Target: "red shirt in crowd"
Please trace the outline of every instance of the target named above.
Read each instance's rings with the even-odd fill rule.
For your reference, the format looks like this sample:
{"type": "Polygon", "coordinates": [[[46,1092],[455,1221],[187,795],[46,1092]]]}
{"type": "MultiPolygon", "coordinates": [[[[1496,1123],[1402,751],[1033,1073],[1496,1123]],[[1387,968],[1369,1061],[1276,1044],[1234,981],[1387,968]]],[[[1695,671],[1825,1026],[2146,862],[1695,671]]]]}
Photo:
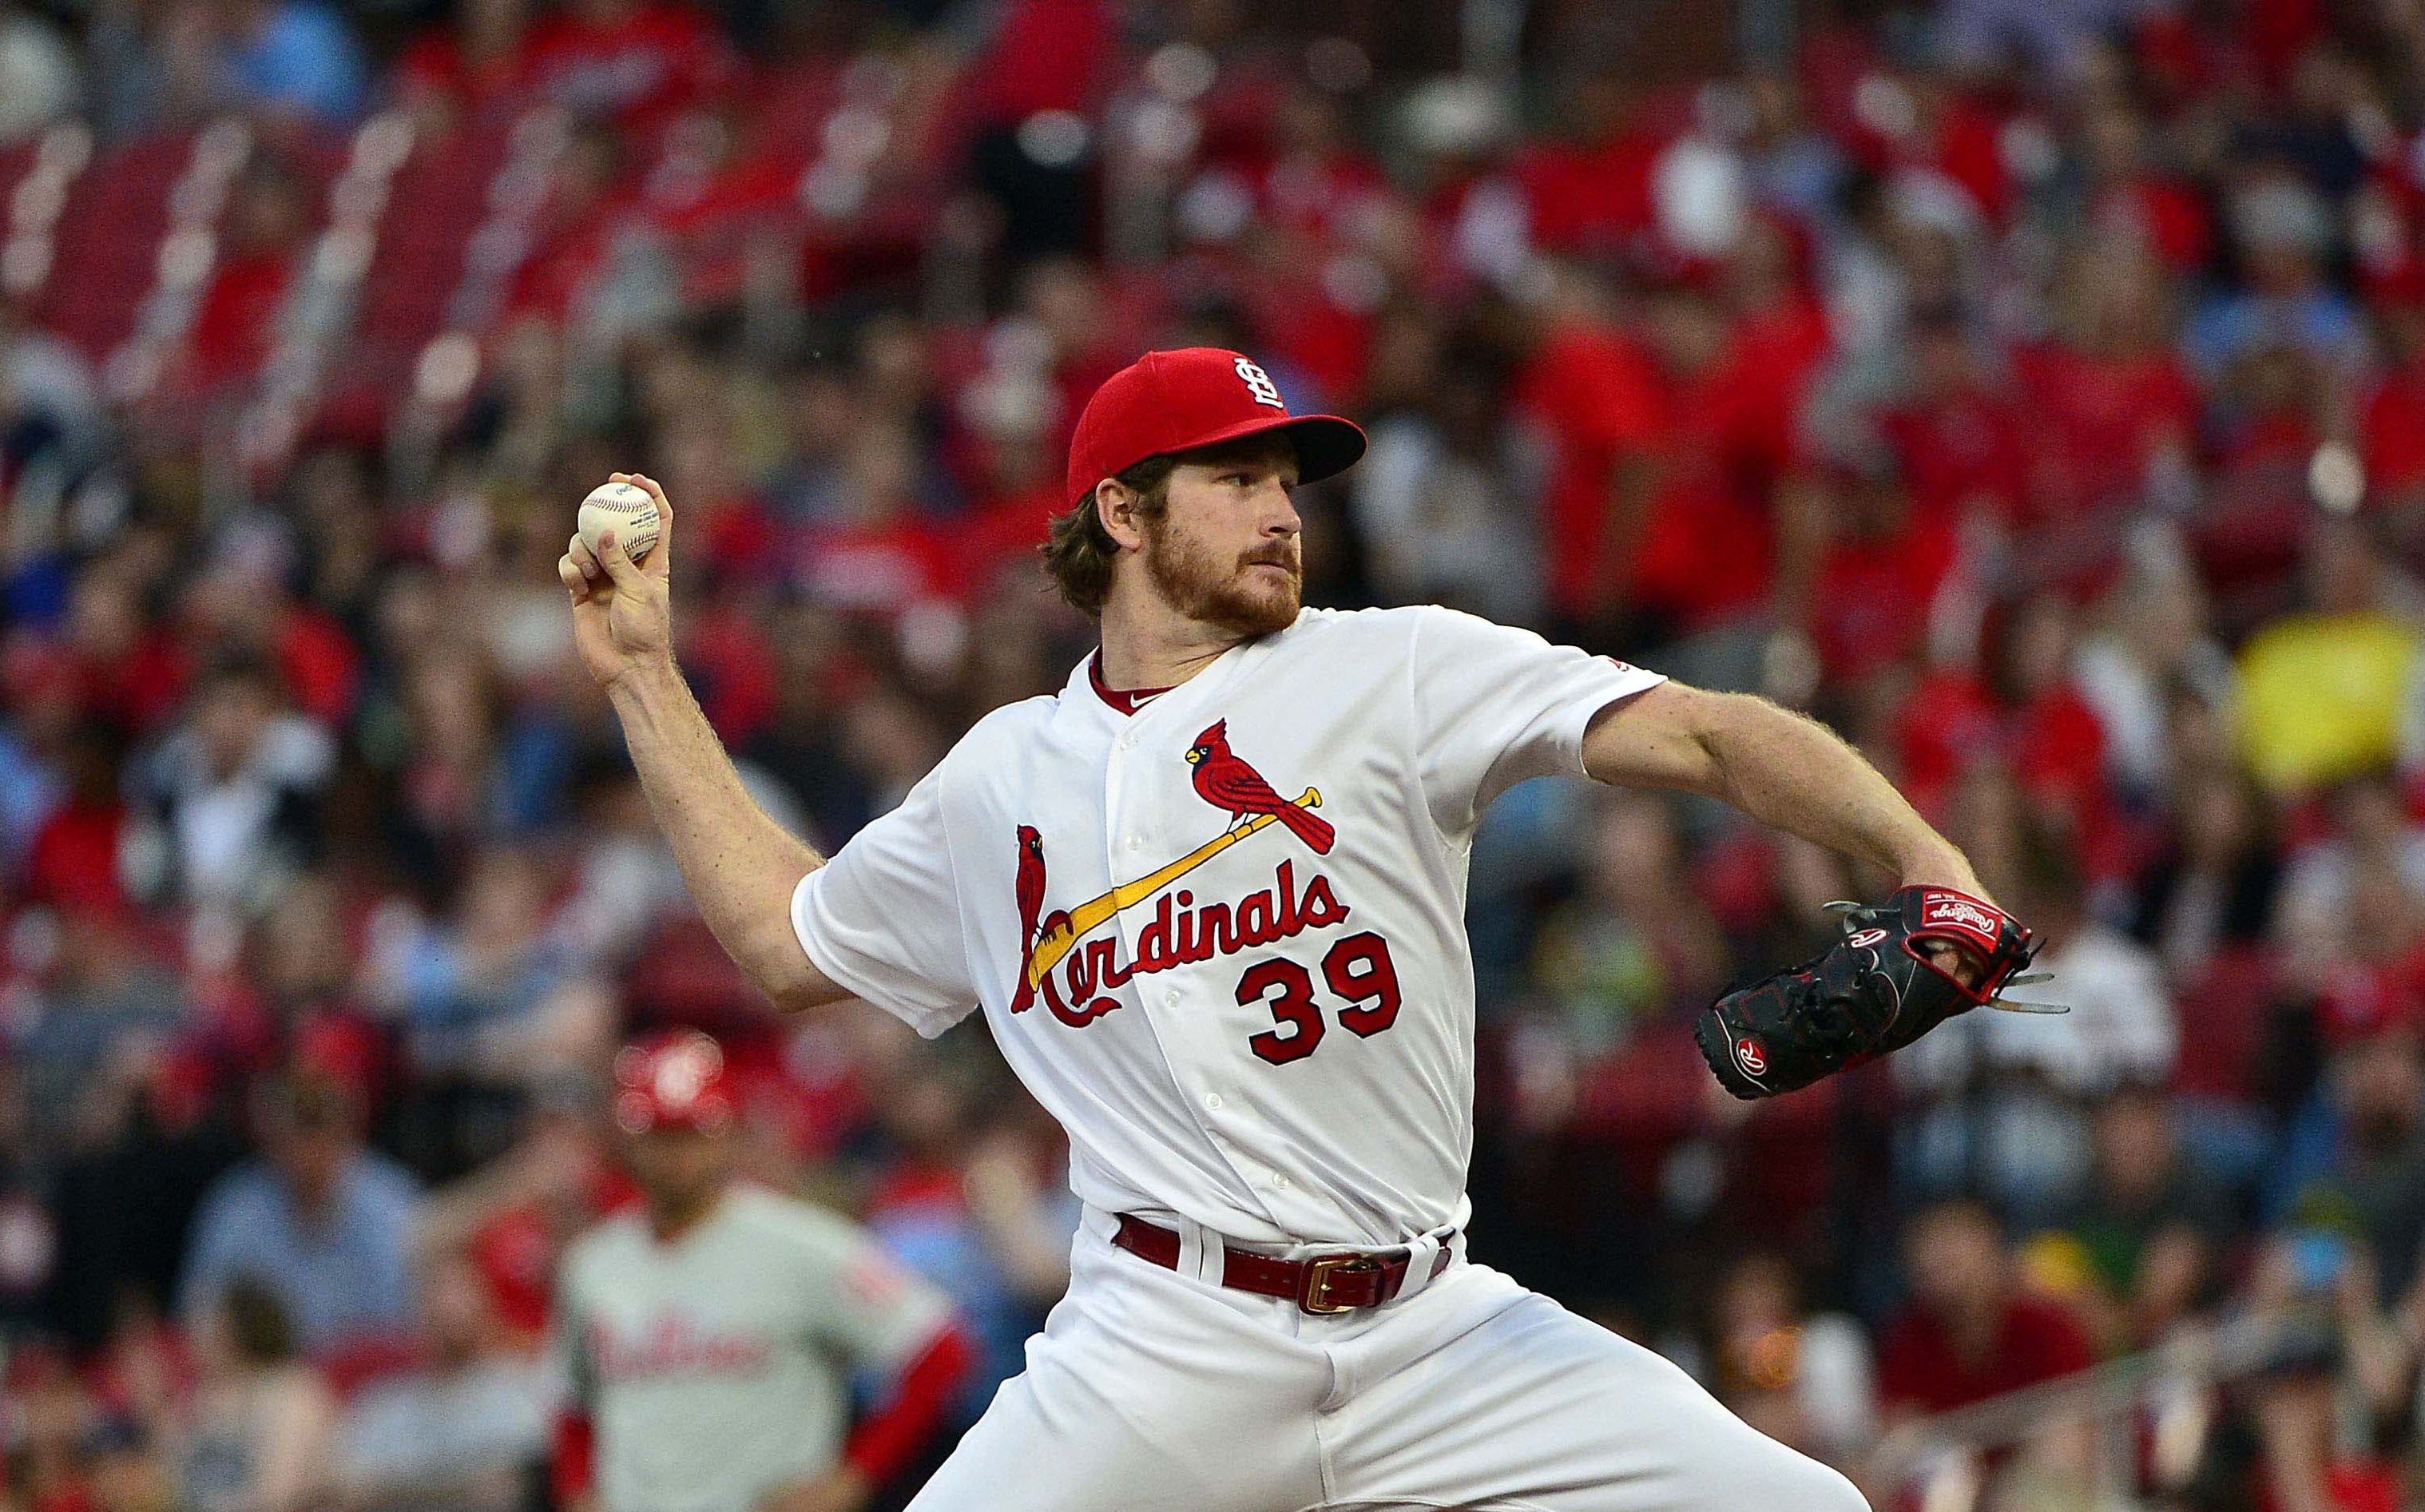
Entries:
{"type": "Polygon", "coordinates": [[[1687,626],[1705,627],[1760,599],[1768,587],[1773,544],[1768,501],[1781,452],[1781,438],[1763,432],[1779,407],[1763,404],[1759,376],[1729,360],[1697,375],[1670,375],[1661,396],[1666,420],[1657,456],[1658,480],[1637,540],[1631,545],[1629,596],[1633,603],[1666,612],[1687,626]]]}
{"type": "Polygon", "coordinates": [[[1905,789],[1925,811],[1943,796],[1967,758],[1983,749],[1999,753],[2027,791],[2041,801],[2066,809],[2083,820],[2093,819],[2102,801],[2103,731],[2091,705],[2068,683],[2050,687],[2015,708],[1999,707],[1982,682],[1967,671],[1945,669],[1930,675],[1914,689],[1898,722],[1899,750],[1905,789]]]}
{"type": "MultiPolygon", "coordinates": [[[[2345,1460],[2327,1467],[2322,1475],[2325,1502],[2337,1512],[2400,1512],[2401,1503],[2401,1478],[2394,1467],[2377,1460],[2345,1460]]],[[[2256,1505],[2260,1512],[2288,1512],[2288,1504],[2276,1494],[2269,1479],[2260,1479],[2256,1488],[2256,1505]]]]}
{"type": "Polygon", "coordinates": [[[522,1202],[499,1214],[474,1232],[468,1245],[469,1258],[483,1279],[502,1322],[526,1338],[536,1338],[545,1330],[555,1269],[568,1241],[581,1227],[637,1201],[637,1190],[613,1166],[600,1164],[587,1181],[583,1212],[576,1214],[551,1214],[537,1200],[522,1202]]]}
{"type": "Polygon", "coordinates": [[[1957,539],[1950,517],[1915,512],[1901,527],[1885,533],[1835,539],[1822,557],[1814,594],[1812,634],[1823,666],[1831,677],[1851,683],[1900,661],[1919,646],[1936,596],[1956,556],[1957,539]]]}
{"type": "Polygon", "coordinates": [[[2425,484],[2425,364],[2412,363],[2385,376],[2364,401],[2360,436],[2364,472],[2369,488],[2380,495],[2401,495],[2425,484]]]}
{"type": "Polygon", "coordinates": [[[1533,245],[1554,251],[1609,251],[1625,248],[1653,227],[1651,182],[1662,143],[1650,134],[1628,130],[1601,142],[1546,142],[1524,152],[1516,162],[1515,174],[1530,216],[1529,232],[1533,245]]]}
{"type": "Polygon", "coordinates": [[[2194,431],[2200,406],[2195,385],[2177,357],[2169,351],[2109,357],[2053,343],[2016,351],[2014,363],[2021,384],[2035,460],[2029,495],[2029,513],[2033,520],[2071,520],[2139,496],[2151,457],[2167,444],[2186,443],[2194,431]]]}
{"type": "Polygon", "coordinates": [[[2012,521],[2020,511],[2027,468],[2022,414],[2007,396],[1983,388],[1972,387],[1926,402],[1896,407],[1880,417],[1879,426],[1901,466],[1915,513],[1941,523],[1960,519],[1985,504],[1999,520],[2012,521]]]}
{"type": "Polygon", "coordinates": [[[818,529],[808,536],[798,570],[799,583],[817,601],[843,610],[892,616],[924,601],[955,599],[960,592],[959,558],[938,528],[906,510],[886,520],[818,529]]]}
{"type": "Polygon", "coordinates": [[[1934,1414],[2084,1370],[2095,1360],[2085,1330],[2066,1309],[2042,1298],[2016,1295],[2005,1306],[1990,1346],[1976,1358],[1965,1358],[1956,1348],[1951,1333],[1934,1313],[1914,1307],[1889,1324],[1879,1343],[1877,1380],[1882,1404],[1934,1414]]]}
{"type": "Polygon", "coordinates": [[[442,96],[453,99],[471,111],[499,101],[511,100],[529,87],[533,57],[528,43],[520,41],[491,57],[469,57],[454,26],[436,26],[426,31],[401,53],[395,64],[400,90],[407,95],[442,96]]]}
{"type": "Polygon", "coordinates": [[[1607,539],[1613,468],[1630,453],[1646,458],[1661,439],[1662,408],[1656,373],[1646,359],[1613,330],[1577,321],[1550,332],[1533,354],[1516,383],[1516,404],[1546,427],[1552,449],[1551,469],[1542,506],[1550,602],[1563,615],[1586,617],[1606,602],[1614,568],[1614,542],[1607,539]]]}
{"type": "Polygon", "coordinates": [[[2211,232],[2205,210],[2197,199],[2178,184],[2148,173],[2108,187],[2094,198],[2089,217],[2101,233],[2125,246],[2133,241],[2149,249],[2176,274],[2192,275],[2203,267],[2211,247],[2211,232]]]}
{"type": "Polygon", "coordinates": [[[1035,113],[1056,110],[1092,116],[1103,98],[1116,56],[1112,20],[1103,0],[1013,0],[1003,11],[990,47],[971,76],[988,97],[975,110],[988,124],[1014,126],[1035,113]]]}
{"type": "Polygon", "coordinates": [[[26,897],[66,910],[87,909],[113,915],[123,914],[130,905],[120,883],[119,854],[125,812],[120,803],[90,803],[72,798],[54,811],[36,830],[25,863],[26,897]]]}
{"type": "Polygon", "coordinates": [[[351,712],[359,684],[360,652],[341,623],[326,611],[310,604],[295,604],[282,613],[271,647],[282,682],[299,711],[313,719],[332,726],[342,724],[351,712]]]}
{"type": "Polygon", "coordinates": [[[74,682],[79,703],[87,712],[115,718],[138,732],[156,729],[173,716],[184,698],[189,671],[189,659],[174,635],[153,629],[144,633],[132,653],[120,658],[107,658],[72,649],[68,669],[74,682]]]}
{"type": "Polygon", "coordinates": [[[279,330],[281,315],[295,271],[294,257],[284,249],[273,249],[232,256],[217,264],[200,300],[189,335],[194,381],[201,388],[247,378],[259,370],[279,330]]]}

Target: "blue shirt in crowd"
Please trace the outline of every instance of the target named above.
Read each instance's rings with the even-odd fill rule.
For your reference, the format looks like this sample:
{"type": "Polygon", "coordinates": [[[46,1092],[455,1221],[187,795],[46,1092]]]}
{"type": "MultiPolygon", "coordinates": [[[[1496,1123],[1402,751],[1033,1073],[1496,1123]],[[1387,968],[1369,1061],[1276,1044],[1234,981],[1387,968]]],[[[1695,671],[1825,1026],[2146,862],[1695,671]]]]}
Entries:
{"type": "Polygon", "coordinates": [[[299,1210],[289,1184],[268,1164],[254,1160],[230,1172],[211,1190],[197,1219],[180,1297],[181,1310],[188,1318],[209,1306],[236,1279],[250,1275],[275,1294],[286,1309],[302,1348],[318,1352],[351,1338],[407,1330],[415,1319],[411,1259],[412,1218],[420,1197],[414,1181],[400,1166],[375,1154],[358,1151],[341,1181],[331,1211],[314,1224],[299,1210]]]}

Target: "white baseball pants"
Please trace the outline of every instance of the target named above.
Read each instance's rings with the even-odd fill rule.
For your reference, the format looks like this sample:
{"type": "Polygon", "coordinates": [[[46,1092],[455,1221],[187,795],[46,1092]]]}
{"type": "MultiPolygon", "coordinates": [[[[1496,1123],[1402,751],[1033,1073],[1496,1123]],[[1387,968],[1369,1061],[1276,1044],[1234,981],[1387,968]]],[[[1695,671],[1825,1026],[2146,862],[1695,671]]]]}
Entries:
{"type": "Polygon", "coordinates": [[[1663,1358],[1584,1320],[1491,1268],[1459,1262],[1384,1307],[1328,1316],[1305,1314],[1294,1303],[1220,1288],[1218,1236],[1183,1222],[1157,1219],[1182,1232],[1181,1270],[1169,1272],[1110,1245],[1110,1217],[1090,1209],[1074,1247],[1070,1291],[1027,1347],[1027,1370],[1005,1385],[908,1512],[1374,1512],[1383,1508],[1461,1508],[1510,1512],[1868,1512],[1864,1499],[1839,1473],[1752,1430],[1663,1358]]]}

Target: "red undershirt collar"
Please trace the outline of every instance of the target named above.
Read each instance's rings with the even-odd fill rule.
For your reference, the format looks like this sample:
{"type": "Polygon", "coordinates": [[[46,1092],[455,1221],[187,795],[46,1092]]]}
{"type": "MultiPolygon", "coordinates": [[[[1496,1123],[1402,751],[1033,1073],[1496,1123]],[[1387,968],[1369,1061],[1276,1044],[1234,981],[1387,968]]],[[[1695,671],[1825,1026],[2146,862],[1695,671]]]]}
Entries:
{"type": "Polygon", "coordinates": [[[1091,686],[1103,702],[1123,716],[1132,716],[1146,703],[1164,693],[1170,691],[1169,687],[1129,690],[1116,690],[1108,686],[1102,677],[1100,648],[1088,660],[1088,676],[1091,686]]]}

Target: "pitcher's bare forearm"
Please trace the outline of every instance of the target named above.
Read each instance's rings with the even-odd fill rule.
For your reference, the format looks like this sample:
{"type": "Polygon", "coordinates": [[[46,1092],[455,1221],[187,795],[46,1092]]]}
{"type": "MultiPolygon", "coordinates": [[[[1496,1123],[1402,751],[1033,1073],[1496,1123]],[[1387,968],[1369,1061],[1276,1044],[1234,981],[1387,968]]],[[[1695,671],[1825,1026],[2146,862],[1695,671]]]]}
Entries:
{"type": "Polygon", "coordinates": [[[1708,692],[1671,683],[1655,687],[1598,716],[1584,740],[1585,767],[1598,780],[1694,792],[1721,799],[1760,822],[1874,866],[1902,883],[1931,883],[1985,896],[1970,865],[1858,751],[1821,723],[1753,696],[1708,692]]]}
{"type": "Polygon", "coordinates": [[[810,962],[790,925],[790,901],[802,877],[825,864],[822,856],[776,823],[755,801],[670,659],[637,665],[607,687],[646,795],[697,905],[716,939],[751,982],[779,1006],[794,1010],[837,1000],[843,993],[810,962]]]}

